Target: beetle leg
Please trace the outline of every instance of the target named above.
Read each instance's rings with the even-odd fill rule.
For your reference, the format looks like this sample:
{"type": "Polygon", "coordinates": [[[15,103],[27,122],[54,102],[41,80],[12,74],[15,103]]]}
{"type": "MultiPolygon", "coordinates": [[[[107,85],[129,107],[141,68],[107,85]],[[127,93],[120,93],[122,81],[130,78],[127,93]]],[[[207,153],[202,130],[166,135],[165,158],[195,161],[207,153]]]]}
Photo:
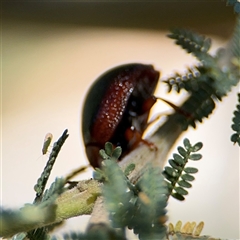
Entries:
{"type": "Polygon", "coordinates": [[[156,145],[152,142],[149,141],[142,138],[141,137],[141,142],[146,145],[152,150],[157,151],[158,149],[156,145]]]}
{"type": "Polygon", "coordinates": [[[157,149],[156,145],[153,143],[142,138],[142,134],[133,127],[126,129],[125,133],[125,137],[127,141],[128,141],[131,146],[132,149],[136,148],[139,143],[141,142],[146,145],[151,149],[156,151],[157,149]]]}
{"type": "Polygon", "coordinates": [[[143,104],[142,107],[142,111],[143,113],[148,112],[150,111],[152,107],[156,102],[157,98],[156,97],[152,95],[152,96],[149,97],[151,98],[146,99],[143,104]]]}

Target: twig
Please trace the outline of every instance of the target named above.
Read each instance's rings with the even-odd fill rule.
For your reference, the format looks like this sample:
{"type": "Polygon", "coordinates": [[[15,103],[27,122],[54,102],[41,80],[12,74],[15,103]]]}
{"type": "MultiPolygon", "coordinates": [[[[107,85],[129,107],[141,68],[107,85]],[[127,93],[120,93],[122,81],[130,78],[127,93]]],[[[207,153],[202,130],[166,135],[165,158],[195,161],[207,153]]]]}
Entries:
{"type": "Polygon", "coordinates": [[[85,180],[79,182],[76,187],[65,192],[60,195],[56,200],[53,205],[48,205],[44,203],[41,203],[37,205],[31,204],[26,205],[19,210],[15,211],[11,210],[1,210],[0,221],[0,237],[9,237],[17,233],[22,232],[27,232],[34,229],[41,228],[48,225],[60,222],[67,219],[72,217],[91,213],[95,202],[101,191],[99,182],[94,180],[85,180]]]}
{"type": "Polygon", "coordinates": [[[47,182],[50,175],[50,173],[58,155],[65,141],[68,137],[69,136],[68,131],[67,129],[66,129],[58,140],[58,141],[54,143],[53,148],[49,157],[49,159],[40,177],[37,181],[37,183],[34,187],[34,189],[36,192],[36,196],[34,202],[35,203],[40,202],[47,182]]]}

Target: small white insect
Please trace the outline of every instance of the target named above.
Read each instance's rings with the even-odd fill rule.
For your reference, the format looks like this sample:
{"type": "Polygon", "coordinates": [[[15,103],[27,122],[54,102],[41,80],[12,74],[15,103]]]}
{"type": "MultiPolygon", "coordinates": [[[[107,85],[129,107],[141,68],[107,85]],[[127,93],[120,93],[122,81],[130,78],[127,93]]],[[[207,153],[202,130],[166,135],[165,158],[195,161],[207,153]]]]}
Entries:
{"type": "Polygon", "coordinates": [[[44,156],[47,152],[49,146],[52,140],[53,136],[51,133],[47,133],[44,139],[44,143],[42,149],[42,153],[44,156]]]}

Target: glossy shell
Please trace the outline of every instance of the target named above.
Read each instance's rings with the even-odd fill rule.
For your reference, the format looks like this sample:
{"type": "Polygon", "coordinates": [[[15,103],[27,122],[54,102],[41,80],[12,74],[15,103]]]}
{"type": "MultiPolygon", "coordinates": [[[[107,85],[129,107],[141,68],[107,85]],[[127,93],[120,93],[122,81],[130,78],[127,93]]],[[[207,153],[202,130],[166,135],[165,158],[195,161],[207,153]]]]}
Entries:
{"type": "Polygon", "coordinates": [[[94,167],[99,167],[101,160],[99,156],[99,150],[105,147],[104,146],[105,142],[109,141],[116,146],[122,146],[122,157],[137,146],[147,125],[148,116],[151,109],[156,100],[153,94],[157,85],[159,77],[159,72],[155,70],[152,65],[147,65],[135,63],[119,66],[114,68],[101,75],[92,85],[87,94],[83,108],[82,117],[82,128],[83,138],[86,149],[86,153],[90,163],[94,167]]]}

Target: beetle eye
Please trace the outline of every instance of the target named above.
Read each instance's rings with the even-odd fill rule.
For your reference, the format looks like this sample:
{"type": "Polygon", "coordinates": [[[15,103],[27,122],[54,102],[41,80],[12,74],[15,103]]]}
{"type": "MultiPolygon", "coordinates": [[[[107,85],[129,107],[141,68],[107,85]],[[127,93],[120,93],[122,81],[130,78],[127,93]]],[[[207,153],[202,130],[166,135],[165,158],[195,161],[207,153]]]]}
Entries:
{"type": "Polygon", "coordinates": [[[132,100],[131,103],[131,105],[133,108],[137,107],[137,104],[136,100],[132,100]]]}
{"type": "Polygon", "coordinates": [[[138,112],[134,111],[129,110],[128,112],[131,117],[135,117],[139,115],[136,113],[138,112]]]}
{"type": "Polygon", "coordinates": [[[135,98],[130,98],[128,110],[128,112],[131,117],[135,117],[138,116],[139,110],[139,104],[135,98]]]}

